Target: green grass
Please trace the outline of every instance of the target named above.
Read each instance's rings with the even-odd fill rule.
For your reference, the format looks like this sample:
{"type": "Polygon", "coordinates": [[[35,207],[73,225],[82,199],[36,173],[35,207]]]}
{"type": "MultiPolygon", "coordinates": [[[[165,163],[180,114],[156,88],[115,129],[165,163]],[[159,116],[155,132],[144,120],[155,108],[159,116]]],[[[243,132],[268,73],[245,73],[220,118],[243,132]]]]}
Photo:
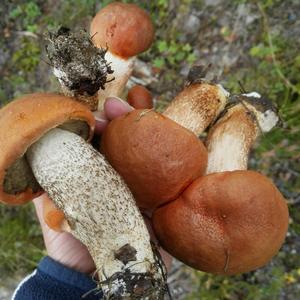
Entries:
{"type": "Polygon", "coordinates": [[[0,239],[1,243],[0,252],[0,279],[8,276],[14,273],[22,273],[27,272],[36,267],[37,263],[45,253],[43,249],[43,244],[40,227],[34,216],[33,207],[31,204],[20,207],[6,207],[3,205],[0,206],[0,239]]]}
{"type": "Polygon", "coordinates": [[[204,273],[199,273],[197,274],[199,290],[192,295],[187,299],[215,300],[232,299],[255,300],[275,300],[282,287],[284,286],[284,274],[282,269],[274,267],[273,269],[269,271],[268,284],[256,285],[254,279],[252,284],[250,275],[247,281],[241,276],[228,277],[216,276],[204,273]]]}

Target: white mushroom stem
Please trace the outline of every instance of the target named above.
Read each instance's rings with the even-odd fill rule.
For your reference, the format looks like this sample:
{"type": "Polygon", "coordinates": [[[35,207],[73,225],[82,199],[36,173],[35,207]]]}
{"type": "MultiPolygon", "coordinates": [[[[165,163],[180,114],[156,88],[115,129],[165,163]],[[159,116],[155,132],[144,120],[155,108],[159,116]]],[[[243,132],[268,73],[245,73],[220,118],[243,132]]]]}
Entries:
{"type": "Polygon", "coordinates": [[[219,121],[211,128],[206,142],[208,153],[208,164],[206,173],[208,174],[216,172],[239,170],[247,170],[249,152],[255,141],[261,132],[268,132],[278,123],[279,119],[274,109],[269,101],[262,99],[263,103],[259,103],[259,99],[255,100],[258,96],[251,94],[243,95],[240,99],[240,103],[229,109],[219,121]]]}
{"type": "Polygon", "coordinates": [[[183,89],[184,90],[175,97],[166,109],[163,114],[176,122],[182,126],[192,131],[198,136],[214,121],[226,105],[229,94],[221,85],[200,81],[201,82],[192,83],[183,89]]]}
{"type": "MultiPolygon", "coordinates": [[[[52,129],[28,149],[27,158],[38,181],[59,209],[63,211],[71,229],[73,235],[86,245],[95,262],[100,282],[108,281],[101,285],[107,295],[122,296],[126,295],[132,300],[136,295],[133,291],[149,288],[149,284],[158,293],[162,288],[162,278],[154,257],[150,241],[150,237],[142,217],[129,190],[121,178],[98,152],[82,138],[75,134],[61,129],[52,129]]],[[[152,299],[162,299],[158,297],[152,299]]]]}
{"type": "Polygon", "coordinates": [[[124,59],[111,53],[112,52],[107,51],[105,55],[105,60],[109,63],[112,70],[113,70],[113,74],[108,76],[108,81],[105,85],[105,89],[99,89],[98,94],[98,110],[103,110],[103,106],[106,98],[111,96],[118,97],[122,96],[122,94],[129,79],[132,73],[133,69],[134,61],[134,57],[124,59]],[[115,80],[110,81],[113,77],[115,80]]]}

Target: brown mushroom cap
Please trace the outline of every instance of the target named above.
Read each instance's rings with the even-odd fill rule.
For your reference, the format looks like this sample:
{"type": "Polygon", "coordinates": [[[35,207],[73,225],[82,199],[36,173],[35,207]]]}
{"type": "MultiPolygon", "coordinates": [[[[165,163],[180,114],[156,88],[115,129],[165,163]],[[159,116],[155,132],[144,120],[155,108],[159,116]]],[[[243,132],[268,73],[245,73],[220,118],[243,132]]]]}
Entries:
{"type": "Polygon", "coordinates": [[[207,272],[230,275],[250,271],[260,267],[267,263],[277,252],[284,241],[288,226],[288,209],[285,200],[275,186],[264,176],[252,171],[231,171],[233,172],[214,173],[198,179],[176,200],[156,210],[153,217],[153,223],[155,232],[164,249],[187,264],[197,269],[207,272]]]}
{"type": "Polygon", "coordinates": [[[1,146],[0,151],[0,201],[9,204],[22,204],[27,202],[38,196],[42,192],[40,187],[32,174],[31,169],[24,155],[29,146],[31,145],[52,128],[59,127],[75,132],[86,139],[91,138],[95,125],[94,118],[88,107],[75,101],[71,98],[56,94],[37,93],[28,95],[12,102],[0,110],[0,142],[1,146]]]}
{"type": "Polygon", "coordinates": [[[113,2],[99,11],[92,21],[91,25],[90,32],[94,42],[97,47],[108,48],[111,53],[124,58],[128,58],[136,55],[148,49],[152,43],[154,36],[154,28],[149,15],[145,11],[134,4],[129,4],[118,2],[113,2]]]}
{"type": "Polygon", "coordinates": [[[102,137],[102,151],[110,163],[124,179],[134,195],[139,207],[148,209],[156,207],[171,200],[176,199],[183,190],[198,177],[204,173],[207,162],[207,152],[201,141],[191,132],[168,118],[158,113],[151,110],[135,110],[110,122],[102,137]]]}
{"type": "Polygon", "coordinates": [[[140,85],[136,85],[130,89],[128,93],[127,100],[130,105],[136,109],[149,109],[153,108],[153,99],[152,95],[148,89],[140,85]]]}

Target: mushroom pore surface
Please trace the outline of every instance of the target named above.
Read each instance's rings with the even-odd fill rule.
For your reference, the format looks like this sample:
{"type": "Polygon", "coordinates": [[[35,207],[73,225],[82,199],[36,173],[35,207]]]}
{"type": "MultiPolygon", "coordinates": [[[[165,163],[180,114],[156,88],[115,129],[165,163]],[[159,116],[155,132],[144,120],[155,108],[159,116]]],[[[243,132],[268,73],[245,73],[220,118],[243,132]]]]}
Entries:
{"type": "MultiPolygon", "coordinates": [[[[13,195],[20,193],[29,188],[35,193],[42,190],[40,186],[36,180],[25,156],[22,156],[15,161],[6,171],[4,178],[3,185],[3,189],[5,193],[13,195]]],[[[89,138],[90,129],[88,124],[86,122],[78,120],[72,120],[66,122],[57,127],[74,133],[80,135],[82,138],[87,139],[89,138]]]]}
{"type": "Polygon", "coordinates": [[[92,136],[95,124],[94,118],[88,107],[75,101],[71,98],[57,94],[39,93],[25,95],[9,103],[0,110],[0,141],[1,145],[0,152],[0,201],[9,204],[16,205],[28,202],[39,195],[42,190],[33,175],[26,159],[25,154],[29,146],[53,128],[60,127],[68,130],[80,135],[85,139],[89,140],[92,136]]]}
{"type": "Polygon", "coordinates": [[[8,174],[28,173],[31,168],[30,176],[22,175],[26,178],[33,178],[32,173],[39,185],[49,196],[62,213],[54,222],[60,228],[60,221],[64,222],[65,228],[86,245],[92,256],[96,265],[99,278],[99,285],[102,289],[105,297],[111,296],[115,299],[122,299],[127,296],[131,299],[142,299],[145,294],[150,295],[157,299],[162,299],[165,288],[165,281],[161,275],[162,270],[156,261],[146,226],[129,190],[121,178],[112,168],[99,152],[94,149],[86,140],[91,138],[95,124],[95,119],[88,107],[62,95],[37,93],[25,96],[18,100],[12,101],[0,111],[0,142],[3,146],[0,150],[0,200],[9,204],[21,204],[27,202],[38,195],[28,185],[24,184],[26,190],[18,191],[22,186],[18,184],[10,186],[4,178],[8,174]]]}

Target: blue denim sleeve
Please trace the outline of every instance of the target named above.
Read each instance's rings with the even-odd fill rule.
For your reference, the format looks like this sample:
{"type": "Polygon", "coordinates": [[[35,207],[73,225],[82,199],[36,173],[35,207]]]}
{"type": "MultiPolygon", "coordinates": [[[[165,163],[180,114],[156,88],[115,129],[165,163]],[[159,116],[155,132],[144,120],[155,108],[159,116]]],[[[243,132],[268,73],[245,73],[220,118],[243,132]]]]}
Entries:
{"type": "Polygon", "coordinates": [[[12,300],[75,300],[79,299],[90,300],[97,300],[102,299],[102,292],[96,289],[96,283],[87,275],[68,268],[48,257],[44,257],[40,262],[37,269],[30,275],[25,278],[19,285],[15,291],[12,300]],[[88,293],[84,298],[82,297],[88,293]]]}

